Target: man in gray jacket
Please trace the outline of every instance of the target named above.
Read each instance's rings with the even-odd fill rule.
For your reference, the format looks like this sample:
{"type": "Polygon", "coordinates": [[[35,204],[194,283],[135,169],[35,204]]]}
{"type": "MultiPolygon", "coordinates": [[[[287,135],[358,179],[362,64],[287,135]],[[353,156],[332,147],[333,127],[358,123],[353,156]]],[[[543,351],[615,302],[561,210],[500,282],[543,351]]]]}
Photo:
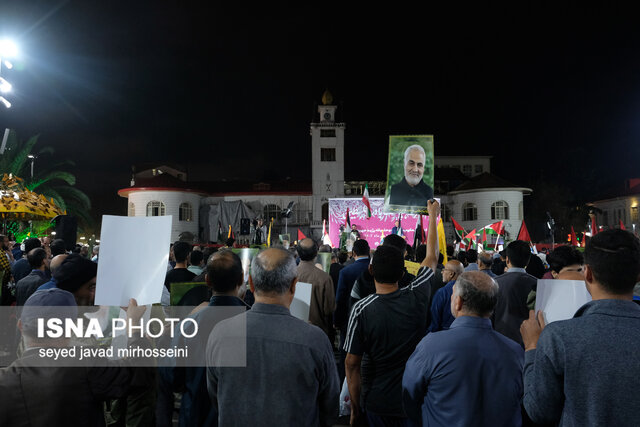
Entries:
{"type": "Polygon", "coordinates": [[[250,311],[218,323],[210,335],[206,351],[208,391],[218,415],[218,426],[234,425],[251,426],[255,425],[276,426],[330,426],[338,416],[339,392],[338,376],[332,347],[325,333],[319,328],[292,316],[289,310],[295,291],[297,281],[296,262],[287,250],[272,248],[262,251],[253,259],[249,284],[255,296],[255,303],[250,311]],[[246,342],[246,362],[244,367],[233,366],[244,354],[235,356],[233,351],[246,342]]]}
{"type": "Polygon", "coordinates": [[[631,233],[618,229],[611,229],[595,235],[585,248],[585,283],[593,300],[580,308],[572,319],[554,322],[546,326],[541,313],[536,317],[532,311],[520,327],[525,347],[524,384],[524,406],[531,419],[538,423],[551,423],[563,426],[640,426],[640,399],[636,396],[640,370],[640,307],[632,301],[634,286],[640,273],[640,241],[631,233]]]}

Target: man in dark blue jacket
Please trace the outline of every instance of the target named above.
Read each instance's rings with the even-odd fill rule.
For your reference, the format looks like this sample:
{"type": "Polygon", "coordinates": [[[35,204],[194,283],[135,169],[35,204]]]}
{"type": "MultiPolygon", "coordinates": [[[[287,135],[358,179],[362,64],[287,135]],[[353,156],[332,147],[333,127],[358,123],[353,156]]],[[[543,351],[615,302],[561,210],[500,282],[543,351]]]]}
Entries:
{"type": "Polygon", "coordinates": [[[340,271],[339,275],[336,299],[336,308],[333,319],[334,327],[340,330],[340,360],[338,366],[338,370],[341,383],[345,375],[344,368],[344,362],[347,354],[343,350],[349,314],[350,294],[355,282],[366,269],[367,271],[370,261],[370,248],[368,242],[363,239],[358,239],[353,246],[353,251],[355,260],[352,264],[345,267],[340,271]]]}

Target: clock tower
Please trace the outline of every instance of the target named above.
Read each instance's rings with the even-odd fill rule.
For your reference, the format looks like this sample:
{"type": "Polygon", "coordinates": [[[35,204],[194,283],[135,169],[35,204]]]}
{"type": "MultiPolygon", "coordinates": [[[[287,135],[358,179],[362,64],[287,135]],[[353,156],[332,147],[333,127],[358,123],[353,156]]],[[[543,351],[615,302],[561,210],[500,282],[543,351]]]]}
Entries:
{"type": "Polygon", "coordinates": [[[322,219],[328,219],[328,198],[344,197],[344,132],[346,127],[344,123],[336,122],[336,111],[337,107],[333,102],[333,97],[327,89],[322,96],[322,105],[318,106],[318,122],[311,123],[310,130],[312,149],[312,177],[313,207],[312,228],[322,228],[322,219]]]}

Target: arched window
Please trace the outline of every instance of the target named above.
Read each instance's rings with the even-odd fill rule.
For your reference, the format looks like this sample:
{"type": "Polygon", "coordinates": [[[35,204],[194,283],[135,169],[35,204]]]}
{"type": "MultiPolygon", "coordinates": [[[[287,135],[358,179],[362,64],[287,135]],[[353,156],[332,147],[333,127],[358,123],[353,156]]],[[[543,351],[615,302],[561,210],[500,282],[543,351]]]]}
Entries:
{"type": "Polygon", "coordinates": [[[280,218],[282,210],[281,208],[274,204],[269,204],[264,206],[263,213],[264,215],[265,223],[269,223],[272,217],[274,220],[278,220],[280,218]]]}
{"type": "Polygon", "coordinates": [[[192,207],[190,203],[186,202],[183,203],[179,205],[179,221],[191,221],[193,220],[192,213],[192,207]]]}
{"type": "Polygon", "coordinates": [[[441,215],[443,219],[444,222],[451,222],[451,208],[448,207],[448,205],[442,204],[441,207],[441,215]]]}
{"type": "Polygon", "coordinates": [[[463,220],[466,221],[473,221],[477,220],[477,208],[475,204],[471,203],[465,203],[463,206],[463,220]]]}
{"type": "Polygon", "coordinates": [[[496,201],[491,206],[491,216],[492,220],[502,220],[509,219],[509,207],[506,201],[496,201]]]}
{"type": "Polygon", "coordinates": [[[519,217],[516,219],[522,220],[524,218],[523,213],[523,202],[521,201],[520,200],[519,205],[518,211],[519,217]]]}
{"type": "Polygon", "coordinates": [[[132,217],[135,216],[135,205],[133,202],[129,202],[128,205],[128,216],[132,217]]]}
{"type": "Polygon", "coordinates": [[[165,204],[159,201],[151,201],[147,203],[146,216],[164,216],[165,214],[165,204]]]}

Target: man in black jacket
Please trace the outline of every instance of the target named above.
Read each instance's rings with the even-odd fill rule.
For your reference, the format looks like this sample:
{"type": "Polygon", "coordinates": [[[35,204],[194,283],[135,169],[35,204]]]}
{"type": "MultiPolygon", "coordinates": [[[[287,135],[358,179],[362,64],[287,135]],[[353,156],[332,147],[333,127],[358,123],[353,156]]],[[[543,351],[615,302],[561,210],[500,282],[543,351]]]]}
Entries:
{"type": "Polygon", "coordinates": [[[506,249],[506,262],[508,269],[506,273],[495,278],[499,286],[499,298],[492,319],[495,330],[523,345],[520,329],[522,322],[529,317],[529,311],[527,305],[527,296],[538,282],[534,276],[528,274],[525,269],[529,262],[531,254],[529,243],[518,240],[509,244],[506,249]]]}

